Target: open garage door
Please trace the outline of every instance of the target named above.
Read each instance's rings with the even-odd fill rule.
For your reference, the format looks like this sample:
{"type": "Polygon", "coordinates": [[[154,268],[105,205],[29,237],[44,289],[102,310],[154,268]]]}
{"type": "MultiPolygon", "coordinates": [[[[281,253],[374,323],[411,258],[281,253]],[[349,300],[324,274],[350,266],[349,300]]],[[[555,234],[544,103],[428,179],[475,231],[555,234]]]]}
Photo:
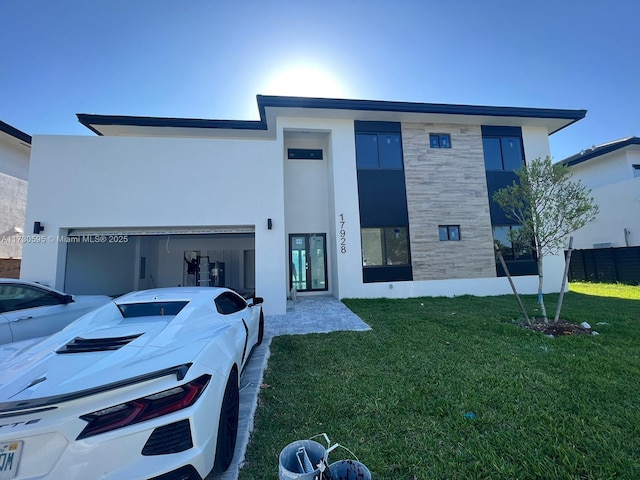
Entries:
{"type": "Polygon", "coordinates": [[[191,285],[210,286],[225,286],[250,295],[255,288],[255,231],[253,226],[211,227],[121,228],[69,229],[67,246],[65,276],[65,291],[76,294],[103,294],[117,296],[131,291],[150,288],[191,285]]]}

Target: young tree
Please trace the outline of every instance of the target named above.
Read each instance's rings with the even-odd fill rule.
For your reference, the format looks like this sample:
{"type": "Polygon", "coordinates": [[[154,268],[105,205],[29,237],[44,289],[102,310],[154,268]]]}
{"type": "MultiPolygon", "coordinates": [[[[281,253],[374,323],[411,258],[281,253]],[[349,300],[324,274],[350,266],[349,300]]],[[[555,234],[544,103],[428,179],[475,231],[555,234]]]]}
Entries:
{"type": "Polygon", "coordinates": [[[600,210],[590,195],[591,191],[584,186],[581,181],[572,181],[568,167],[558,163],[553,164],[550,156],[543,159],[537,158],[514,172],[519,179],[512,184],[497,191],[492,198],[498,203],[508,217],[518,222],[521,226],[510,230],[510,239],[516,248],[533,250],[537,257],[539,281],[538,286],[538,298],[545,323],[547,323],[547,314],[542,295],[543,287],[543,260],[545,256],[556,252],[562,248],[568,235],[594,219],[600,210]]]}

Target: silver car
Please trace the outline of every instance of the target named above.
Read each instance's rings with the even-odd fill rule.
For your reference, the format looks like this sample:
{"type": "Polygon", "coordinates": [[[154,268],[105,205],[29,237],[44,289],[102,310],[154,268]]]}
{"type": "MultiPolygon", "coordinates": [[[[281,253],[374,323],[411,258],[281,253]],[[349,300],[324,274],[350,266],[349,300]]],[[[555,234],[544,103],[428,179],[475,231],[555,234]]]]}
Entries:
{"type": "Polygon", "coordinates": [[[16,279],[0,279],[0,345],[33,338],[47,336],[62,329],[79,317],[111,301],[110,297],[97,295],[84,295],[72,296],[39,284],[16,279]]]}

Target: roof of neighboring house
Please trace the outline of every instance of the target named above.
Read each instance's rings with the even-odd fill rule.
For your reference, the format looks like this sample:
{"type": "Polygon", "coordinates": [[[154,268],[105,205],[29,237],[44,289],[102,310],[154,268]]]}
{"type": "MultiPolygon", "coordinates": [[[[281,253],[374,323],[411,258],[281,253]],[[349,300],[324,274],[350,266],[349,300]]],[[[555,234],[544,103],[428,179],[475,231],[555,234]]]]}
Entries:
{"type": "Polygon", "coordinates": [[[612,152],[626,147],[632,145],[640,145],[640,137],[631,136],[625,138],[602,144],[580,152],[564,159],[559,162],[570,167],[612,152]]]}
{"type": "Polygon", "coordinates": [[[151,136],[172,134],[195,136],[209,136],[202,129],[215,129],[220,133],[235,136],[242,136],[249,134],[267,137],[272,135],[275,129],[275,117],[279,115],[294,117],[306,117],[361,120],[404,121],[440,123],[460,123],[515,126],[526,125],[545,127],[550,135],[585,117],[587,110],[575,110],[517,107],[441,104],[368,100],[337,99],[257,95],[260,120],[250,121],[128,116],[111,115],[77,114],[78,121],[98,135],[143,135],[151,136]]]}
{"type": "Polygon", "coordinates": [[[32,137],[29,135],[6,123],[0,120],[0,132],[4,132],[4,133],[9,135],[14,138],[31,145],[32,137]]]}

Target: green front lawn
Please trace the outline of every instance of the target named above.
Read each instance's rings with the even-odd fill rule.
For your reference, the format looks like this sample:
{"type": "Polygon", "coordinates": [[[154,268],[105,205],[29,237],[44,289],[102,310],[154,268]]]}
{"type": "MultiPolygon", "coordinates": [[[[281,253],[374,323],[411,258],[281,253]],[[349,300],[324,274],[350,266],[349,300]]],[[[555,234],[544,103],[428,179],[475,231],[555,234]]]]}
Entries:
{"type": "MultiPolygon", "coordinates": [[[[278,454],[288,443],[324,432],[334,441],[349,448],[370,468],[374,479],[581,479],[640,479],[640,286],[573,284],[565,297],[562,318],[578,323],[586,320],[601,335],[549,338],[517,326],[513,320],[519,318],[519,309],[513,296],[360,300],[346,300],[346,304],[374,329],[369,332],[347,332],[274,338],[245,465],[240,472],[240,480],[278,478],[278,454]]],[[[535,296],[523,297],[531,315],[535,315],[535,296]]],[[[330,461],[351,457],[344,449],[333,451],[330,461]]],[[[557,295],[546,295],[547,310],[553,314],[557,295]]]]}

